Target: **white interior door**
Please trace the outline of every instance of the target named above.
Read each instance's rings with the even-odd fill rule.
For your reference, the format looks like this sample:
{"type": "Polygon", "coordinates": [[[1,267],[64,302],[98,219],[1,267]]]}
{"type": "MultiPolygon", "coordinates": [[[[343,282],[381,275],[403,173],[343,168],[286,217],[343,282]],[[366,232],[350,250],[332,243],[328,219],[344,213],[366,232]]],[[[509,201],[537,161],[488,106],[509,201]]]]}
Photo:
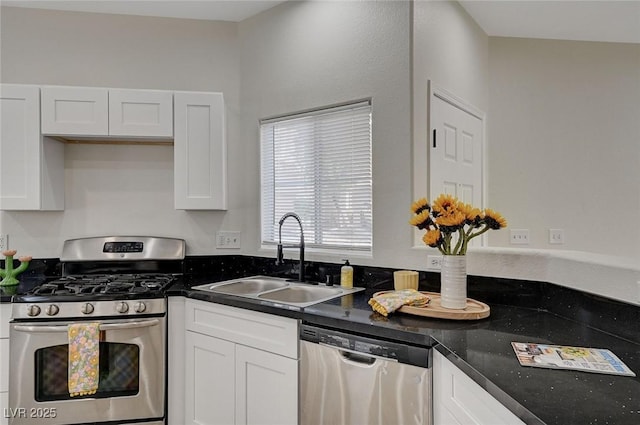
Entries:
{"type": "Polygon", "coordinates": [[[429,169],[429,175],[430,187],[429,194],[431,202],[441,193],[452,194],[462,201],[481,208],[483,203],[482,185],[483,167],[483,114],[458,103],[449,96],[443,95],[432,89],[430,96],[430,113],[431,135],[429,169]]]}

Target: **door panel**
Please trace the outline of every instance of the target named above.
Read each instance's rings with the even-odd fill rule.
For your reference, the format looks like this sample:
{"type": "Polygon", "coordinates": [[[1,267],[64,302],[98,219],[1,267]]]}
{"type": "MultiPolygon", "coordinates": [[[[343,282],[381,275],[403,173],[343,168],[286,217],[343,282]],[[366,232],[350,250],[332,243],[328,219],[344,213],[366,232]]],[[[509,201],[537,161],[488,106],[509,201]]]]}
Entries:
{"type": "Polygon", "coordinates": [[[482,120],[436,95],[431,94],[431,124],[435,138],[431,144],[430,167],[430,196],[432,200],[441,193],[454,195],[464,202],[478,206],[482,206],[482,163],[483,141],[483,125],[482,120]]]}

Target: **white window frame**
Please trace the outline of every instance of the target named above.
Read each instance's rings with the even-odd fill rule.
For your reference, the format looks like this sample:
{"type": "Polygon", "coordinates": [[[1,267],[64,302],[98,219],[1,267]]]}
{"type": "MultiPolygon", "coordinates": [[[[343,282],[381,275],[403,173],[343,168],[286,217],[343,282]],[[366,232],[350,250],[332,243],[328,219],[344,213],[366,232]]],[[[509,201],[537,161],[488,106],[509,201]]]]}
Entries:
{"type": "MultiPolygon", "coordinates": [[[[293,212],[301,216],[305,237],[305,245],[312,250],[328,253],[348,252],[357,255],[371,255],[373,247],[372,162],[371,99],[357,101],[289,114],[260,120],[261,174],[261,248],[268,249],[278,243],[279,219],[285,212],[293,212]],[[289,147],[289,157],[284,150],[279,160],[275,159],[278,140],[281,148],[289,147]],[[355,205],[352,212],[345,213],[348,204],[355,205]],[[327,204],[328,197],[319,192],[331,194],[332,203],[327,204]],[[281,188],[292,185],[292,190],[288,193],[281,188]],[[279,198],[276,180],[281,182],[279,198]],[[335,164],[340,164],[341,173],[337,173],[335,164]],[[326,155],[333,159],[327,162],[326,155]],[[345,174],[347,169],[353,174],[345,174]]],[[[287,220],[282,227],[282,243],[299,243],[299,228],[295,220],[287,220]]]]}

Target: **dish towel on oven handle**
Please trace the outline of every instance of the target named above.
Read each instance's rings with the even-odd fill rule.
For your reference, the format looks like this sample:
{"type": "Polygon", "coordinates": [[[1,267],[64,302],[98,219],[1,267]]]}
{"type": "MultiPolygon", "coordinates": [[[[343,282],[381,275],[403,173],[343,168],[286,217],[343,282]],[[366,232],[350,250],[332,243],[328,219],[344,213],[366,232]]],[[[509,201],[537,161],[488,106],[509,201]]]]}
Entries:
{"type": "Polygon", "coordinates": [[[100,323],[76,323],[68,325],[69,356],[68,375],[68,389],[71,397],[89,395],[96,393],[99,382],[99,347],[100,327],[100,323]]]}

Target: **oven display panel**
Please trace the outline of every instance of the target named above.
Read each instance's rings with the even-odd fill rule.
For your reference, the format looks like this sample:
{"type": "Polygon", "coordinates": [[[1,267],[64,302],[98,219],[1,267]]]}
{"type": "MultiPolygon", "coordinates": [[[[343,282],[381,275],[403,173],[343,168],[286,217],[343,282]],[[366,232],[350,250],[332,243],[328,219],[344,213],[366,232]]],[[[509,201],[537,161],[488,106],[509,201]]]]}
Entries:
{"type": "Polygon", "coordinates": [[[103,253],[138,253],[143,252],[143,248],[144,246],[143,242],[106,242],[103,247],[103,253]]]}

